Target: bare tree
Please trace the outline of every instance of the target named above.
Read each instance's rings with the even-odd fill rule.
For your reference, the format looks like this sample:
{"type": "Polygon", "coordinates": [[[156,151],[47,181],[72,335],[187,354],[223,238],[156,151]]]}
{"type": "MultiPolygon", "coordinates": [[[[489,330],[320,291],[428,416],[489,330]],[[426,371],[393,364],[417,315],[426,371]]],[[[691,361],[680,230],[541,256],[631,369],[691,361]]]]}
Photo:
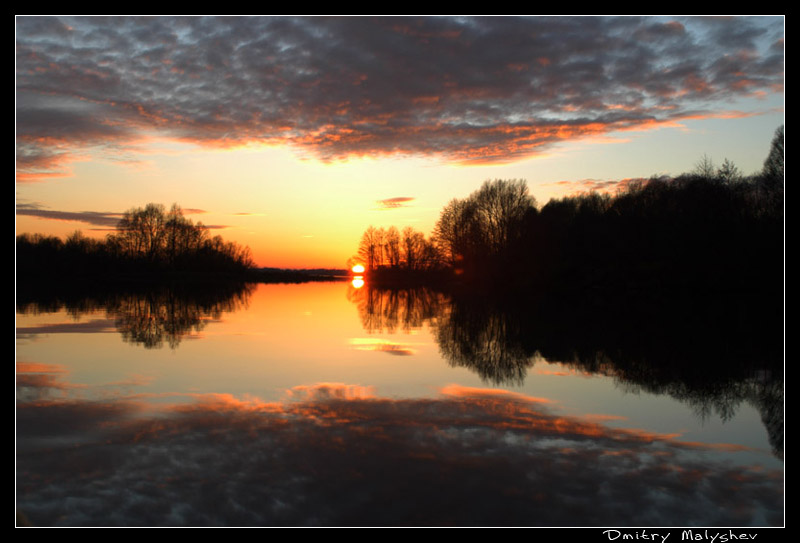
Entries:
{"type": "Polygon", "coordinates": [[[399,230],[394,226],[390,226],[384,233],[384,237],[383,241],[386,258],[390,267],[397,268],[400,266],[401,256],[401,242],[399,230]]]}
{"type": "Polygon", "coordinates": [[[708,155],[704,154],[695,164],[694,170],[691,172],[697,175],[708,179],[712,179],[716,177],[716,169],[713,163],[713,161],[708,155]]]}
{"type": "Polygon", "coordinates": [[[406,268],[413,270],[419,269],[421,264],[422,254],[425,242],[424,234],[408,226],[403,230],[402,241],[402,246],[403,258],[406,268]]]}
{"type": "Polygon", "coordinates": [[[489,251],[493,254],[497,254],[508,246],[519,222],[530,208],[535,206],[535,199],[528,193],[528,189],[524,180],[506,180],[499,179],[492,181],[486,181],[478,191],[471,196],[477,208],[477,212],[489,251]]]}
{"type": "Polygon", "coordinates": [[[471,213],[468,209],[469,205],[467,200],[453,199],[443,208],[434,229],[434,240],[439,249],[451,266],[456,264],[458,260],[462,258],[465,252],[468,239],[468,230],[467,226],[468,218],[471,213]]]}
{"type": "Polygon", "coordinates": [[[361,259],[368,270],[375,270],[382,264],[383,242],[383,234],[382,229],[377,229],[373,226],[369,226],[362,236],[358,251],[358,257],[361,259]]]}
{"type": "Polygon", "coordinates": [[[114,237],[115,244],[125,255],[138,257],[145,257],[149,260],[155,260],[158,256],[165,238],[165,231],[164,226],[166,219],[163,205],[151,203],[142,208],[133,208],[125,212],[117,227],[117,233],[114,237]]]}

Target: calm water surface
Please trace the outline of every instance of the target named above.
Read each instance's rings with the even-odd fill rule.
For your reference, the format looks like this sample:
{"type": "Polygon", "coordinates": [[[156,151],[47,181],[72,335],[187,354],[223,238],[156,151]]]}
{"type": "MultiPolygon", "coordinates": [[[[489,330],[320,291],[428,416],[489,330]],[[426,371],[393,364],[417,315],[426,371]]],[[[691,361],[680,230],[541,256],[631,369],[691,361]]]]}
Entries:
{"type": "Polygon", "coordinates": [[[627,352],[589,352],[549,341],[553,334],[510,315],[461,306],[430,290],[384,292],[337,282],[252,286],[241,292],[196,300],[166,292],[70,304],[26,305],[17,312],[16,510],[34,525],[79,526],[298,526],[365,525],[648,526],[767,526],[783,524],[783,379],[761,365],[700,381],[692,370],[648,366],[627,352]]]}

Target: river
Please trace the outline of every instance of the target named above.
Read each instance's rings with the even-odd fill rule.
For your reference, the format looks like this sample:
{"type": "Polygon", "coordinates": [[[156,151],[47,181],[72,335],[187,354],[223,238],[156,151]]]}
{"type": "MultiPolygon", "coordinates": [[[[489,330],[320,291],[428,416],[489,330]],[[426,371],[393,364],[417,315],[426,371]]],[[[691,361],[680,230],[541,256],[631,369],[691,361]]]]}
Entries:
{"type": "Polygon", "coordinates": [[[748,350],[737,362],[742,346],[694,346],[692,341],[654,348],[624,334],[601,348],[562,318],[522,317],[526,311],[505,312],[463,303],[429,289],[383,291],[342,282],[294,284],[259,284],[217,295],[188,296],[167,291],[19,304],[16,319],[16,504],[19,522],[42,526],[780,526],[784,523],[783,399],[782,361],[760,360],[748,350]]]}

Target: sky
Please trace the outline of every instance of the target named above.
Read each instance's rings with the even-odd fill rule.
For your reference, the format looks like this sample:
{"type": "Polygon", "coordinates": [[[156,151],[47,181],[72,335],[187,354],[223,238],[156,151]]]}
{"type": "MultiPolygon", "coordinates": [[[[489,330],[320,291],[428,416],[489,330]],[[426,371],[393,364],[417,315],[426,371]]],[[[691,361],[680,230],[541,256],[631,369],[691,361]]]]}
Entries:
{"type": "Polygon", "coordinates": [[[718,165],[728,158],[746,175],[761,170],[775,129],[784,123],[784,17],[39,17],[17,16],[16,21],[16,232],[65,236],[77,230],[99,239],[111,232],[124,211],[153,202],[181,206],[188,217],[227,239],[250,247],[257,265],[288,268],[345,267],[367,226],[411,226],[429,235],[442,208],[452,199],[466,197],[488,179],[524,179],[540,207],[552,199],[592,190],[615,192],[631,180],[690,172],[705,155],[718,165]]]}

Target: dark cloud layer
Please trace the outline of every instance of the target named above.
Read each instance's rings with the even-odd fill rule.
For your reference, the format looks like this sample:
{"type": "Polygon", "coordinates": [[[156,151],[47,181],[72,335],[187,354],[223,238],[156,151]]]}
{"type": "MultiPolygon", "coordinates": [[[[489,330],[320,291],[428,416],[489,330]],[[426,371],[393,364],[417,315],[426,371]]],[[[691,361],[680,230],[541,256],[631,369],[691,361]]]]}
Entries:
{"type": "Polygon", "coordinates": [[[449,161],[507,161],[527,156],[565,139],[653,125],[691,116],[714,114],[728,98],[783,90],[783,18],[620,18],[574,17],[289,18],[241,17],[205,18],[87,18],[17,17],[17,109],[18,177],[24,180],[57,174],[87,151],[120,152],[152,133],[205,145],[228,146],[254,141],[292,144],[303,154],[330,160],[353,155],[408,154],[434,155],[449,161]]]}
{"type": "MultiPolygon", "coordinates": [[[[46,208],[36,203],[19,202],[16,206],[16,215],[23,215],[35,217],[42,219],[73,222],[80,222],[95,226],[94,230],[115,230],[124,213],[114,212],[107,212],[85,211],[78,212],[54,210],[46,208]]],[[[231,226],[221,224],[213,225],[204,224],[203,228],[210,230],[221,230],[229,228],[231,226]]],[[[205,210],[197,209],[183,209],[184,214],[202,214],[207,212],[205,210]]]]}
{"type": "Polygon", "coordinates": [[[18,203],[16,207],[16,214],[36,217],[44,219],[81,222],[100,227],[113,228],[117,225],[122,217],[123,213],[101,212],[86,211],[80,212],[72,212],[47,209],[42,207],[37,204],[23,203],[18,203]]]}
{"type": "Polygon", "coordinates": [[[226,395],[208,395],[146,415],[144,405],[124,396],[113,400],[71,400],[63,396],[64,387],[56,386],[59,374],[44,372],[38,382],[32,366],[23,385],[43,388],[17,407],[17,507],[34,525],[221,526],[435,525],[618,526],[717,526],[778,525],[782,523],[782,474],[730,463],[713,453],[722,446],[680,442],[676,437],[616,428],[583,418],[559,416],[549,410],[545,401],[503,391],[449,387],[437,398],[393,399],[378,397],[362,387],[333,384],[300,387],[284,402],[241,401],[226,395]]]}

